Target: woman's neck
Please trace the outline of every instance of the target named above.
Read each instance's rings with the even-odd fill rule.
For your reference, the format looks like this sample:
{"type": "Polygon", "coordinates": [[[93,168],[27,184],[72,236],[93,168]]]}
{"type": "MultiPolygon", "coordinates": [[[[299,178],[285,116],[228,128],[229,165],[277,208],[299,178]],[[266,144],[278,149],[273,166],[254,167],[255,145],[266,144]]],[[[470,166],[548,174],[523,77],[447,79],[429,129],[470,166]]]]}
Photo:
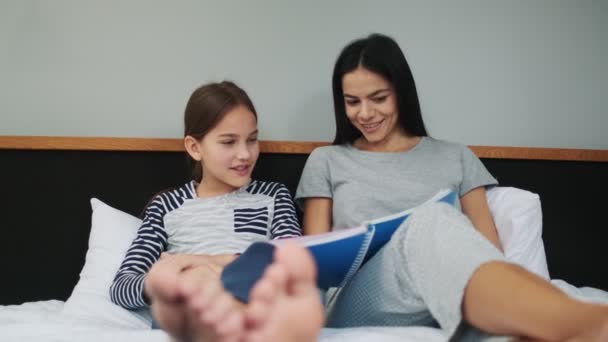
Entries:
{"type": "Polygon", "coordinates": [[[398,134],[400,135],[395,135],[389,138],[389,137],[381,141],[375,142],[370,142],[363,137],[358,138],[352,145],[356,148],[364,151],[375,152],[404,152],[409,150],[414,147],[421,141],[422,137],[418,136],[413,136],[405,134],[398,134]]]}

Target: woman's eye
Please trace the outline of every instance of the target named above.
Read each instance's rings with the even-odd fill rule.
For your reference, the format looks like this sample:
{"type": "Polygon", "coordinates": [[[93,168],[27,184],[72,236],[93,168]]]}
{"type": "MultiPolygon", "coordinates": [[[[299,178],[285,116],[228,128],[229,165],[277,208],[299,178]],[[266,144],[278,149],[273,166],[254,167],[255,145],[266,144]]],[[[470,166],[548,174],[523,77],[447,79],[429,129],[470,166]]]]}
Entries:
{"type": "Polygon", "coordinates": [[[387,97],[385,96],[381,97],[372,98],[372,101],[375,103],[381,103],[385,101],[387,97]]]}
{"type": "Polygon", "coordinates": [[[220,143],[224,145],[232,145],[236,142],[233,140],[229,140],[227,141],[221,141],[220,143]]]}
{"type": "Polygon", "coordinates": [[[258,139],[257,137],[254,137],[250,138],[247,140],[249,143],[253,143],[257,141],[258,139]]]}
{"type": "Polygon", "coordinates": [[[345,101],[348,106],[354,106],[358,104],[359,102],[359,100],[347,100],[345,101]]]}

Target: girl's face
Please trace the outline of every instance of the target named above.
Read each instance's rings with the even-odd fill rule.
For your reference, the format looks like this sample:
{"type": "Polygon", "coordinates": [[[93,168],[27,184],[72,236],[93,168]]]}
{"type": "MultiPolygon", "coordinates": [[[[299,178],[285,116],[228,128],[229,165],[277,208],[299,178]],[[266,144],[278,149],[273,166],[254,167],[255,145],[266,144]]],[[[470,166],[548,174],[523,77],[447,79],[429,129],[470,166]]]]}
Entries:
{"type": "Polygon", "coordinates": [[[362,67],[358,67],[357,69],[344,75],[342,79],[342,85],[346,114],[351,123],[361,132],[366,143],[374,145],[381,145],[387,142],[396,136],[403,135],[398,125],[398,112],[396,104],[396,99],[393,87],[390,83],[381,76],[362,67]]]}
{"type": "Polygon", "coordinates": [[[203,177],[198,190],[200,196],[212,196],[219,195],[233,191],[247,184],[251,179],[251,174],[259,155],[257,121],[253,113],[246,106],[240,105],[226,113],[223,117],[200,141],[196,142],[202,165],[203,177]]]}

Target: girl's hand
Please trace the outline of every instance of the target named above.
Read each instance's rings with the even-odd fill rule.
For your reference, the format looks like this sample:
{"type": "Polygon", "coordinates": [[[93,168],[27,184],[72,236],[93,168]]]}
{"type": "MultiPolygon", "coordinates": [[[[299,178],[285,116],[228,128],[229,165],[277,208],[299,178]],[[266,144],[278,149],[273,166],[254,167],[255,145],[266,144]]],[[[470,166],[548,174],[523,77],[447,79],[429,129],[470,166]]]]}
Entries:
{"type": "Polygon", "coordinates": [[[204,269],[201,272],[207,271],[208,276],[211,276],[219,278],[222,271],[225,266],[234,260],[237,256],[232,254],[212,255],[201,255],[181,254],[172,256],[174,257],[182,259],[184,264],[189,266],[182,270],[182,272],[188,271],[196,268],[200,268],[204,269]]]}
{"type": "Polygon", "coordinates": [[[223,269],[226,265],[233,261],[237,256],[233,254],[209,255],[183,254],[173,254],[163,253],[170,257],[179,259],[181,263],[185,265],[189,265],[187,268],[202,266],[206,266],[210,267],[223,269]]]}
{"type": "Polygon", "coordinates": [[[185,272],[195,272],[197,276],[206,279],[219,279],[222,271],[225,266],[238,256],[232,254],[216,255],[173,254],[167,253],[162,253],[159,260],[153,265],[144,278],[144,295],[147,301],[149,297],[148,279],[156,279],[162,282],[166,282],[169,287],[185,272]]]}

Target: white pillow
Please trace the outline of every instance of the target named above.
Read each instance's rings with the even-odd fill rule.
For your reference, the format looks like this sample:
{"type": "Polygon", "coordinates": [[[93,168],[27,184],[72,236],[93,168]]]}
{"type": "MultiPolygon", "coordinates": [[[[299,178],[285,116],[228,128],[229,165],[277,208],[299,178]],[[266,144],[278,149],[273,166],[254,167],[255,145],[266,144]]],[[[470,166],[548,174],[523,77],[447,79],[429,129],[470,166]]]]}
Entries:
{"type": "Polygon", "coordinates": [[[109,294],[109,288],[124,257],[128,248],[132,242],[141,223],[140,219],[113,208],[95,198],[91,198],[91,206],[93,211],[88,250],[86,256],[86,260],[80,274],[80,278],[71,295],[65,303],[62,314],[74,319],[85,321],[94,321],[96,325],[103,325],[133,328],[150,328],[150,316],[148,310],[130,311],[112,303],[109,294]]]}
{"type": "Polygon", "coordinates": [[[539,195],[528,191],[511,187],[493,187],[486,192],[488,204],[493,217],[504,252],[507,259],[548,280],[549,275],[542,236],[542,212],[539,195]]]}

